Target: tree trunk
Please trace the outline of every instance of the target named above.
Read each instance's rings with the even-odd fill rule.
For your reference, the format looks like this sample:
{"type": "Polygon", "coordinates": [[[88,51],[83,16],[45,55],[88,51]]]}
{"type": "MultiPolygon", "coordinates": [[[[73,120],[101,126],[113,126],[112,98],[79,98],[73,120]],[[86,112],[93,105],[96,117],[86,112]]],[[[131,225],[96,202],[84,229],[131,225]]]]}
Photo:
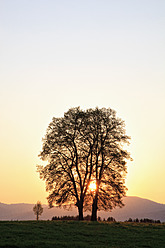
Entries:
{"type": "Polygon", "coordinates": [[[97,221],[97,201],[98,199],[96,194],[94,198],[93,197],[92,211],[91,221],[97,221]]]}
{"type": "Polygon", "coordinates": [[[83,215],[83,200],[81,199],[77,201],[76,205],[78,208],[79,220],[81,220],[79,221],[84,220],[83,215]]]}
{"type": "Polygon", "coordinates": [[[38,212],[36,216],[37,222],[39,219],[39,217],[38,212]]]}
{"type": "Polygon", "coordinates": [[[79,214],[79,220],[84,220],[83,215],[83,206],[81,204],[78,208],[79,214]]]}

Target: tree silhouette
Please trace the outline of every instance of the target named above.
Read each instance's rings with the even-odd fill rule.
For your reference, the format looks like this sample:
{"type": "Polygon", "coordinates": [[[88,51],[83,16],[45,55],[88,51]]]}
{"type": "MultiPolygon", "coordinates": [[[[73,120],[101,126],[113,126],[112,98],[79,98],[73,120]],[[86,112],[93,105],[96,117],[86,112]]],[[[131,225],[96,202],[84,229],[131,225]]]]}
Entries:
{"type": "Polygon", "coordinates": [[[38,222],[39,218],[39,214],[40,216],[43,212],[43,208],[40,201],[37,201],[37,205],[36,203],[35,206],[33,208],[34,214],[36,215],[36,219],[38,222]]]}
{"type": "MultiPolygon", "coordinates": [[[[126,164],[126,160],[131,158],[127,151],[123,149],[123,145],[126,143],[128,144],[129,137],[125,133],[125,126],[124,121],[116,117],[116,112],[110,109],[96,109],[89,111],[90,125],[92,132],[92,137],[94,145],[92,149],[93,159],[94,164],[93,165],[92,176],[96,182],[96,189],[92,196],[92,215],[91,220],[97,220],[97,210],[109,210],[117,206],[123,207],[122,198],[126,194],[125,179],[127,169],[126,164]]],[[[87,208],[90,201],[86,198],[87,205],[86,203],[87,208]]]]}
{"type": "MultiPolygon", "coordinates": [[[[83,208],[84,200],[88,187],[92,173],[92,163],[90,166],[90,160],[92,160],[91,149],[87,143],[87,139],[91,138],[86,133],[87,124],[85,117],[86,113],[82,111],[78,108],[72,108],[66,113],[65,113],[63,118],[53,118],[52,122],[49,124],[45,138],[43,140],[43,146],[42,151],[39,156],[44,160],[48,161],[48,163],[45,167],[41,166],[38,166],[38,171],[40,174],[40,178],[46,181],[46,189],[49,193],[48,200],[49,206],[51,207],[55,204],[59,206],[70,204],[74,204],[78,207],[79,215],[79,220],[83,220],[83,208]]],[[[91,147],[93,145],[91,142],[91,147]]]]}
{"type": "Polygon", "coordinates": [[[70,204],[74,204],[78,207],[79,215],[79,220],[83,220],[83,210],[91,209],[92,204],[92,220],[97,220],[97,209],[110,209],[116,205],[123,206],[121,198],[125,195],[124,179],[126,172],[126,159],[130,158],[128,152],[122,149],[122,144],[127,143],[129,139],[129,137],[125,135],[124,122],[120,119],[116,118],[116,114],[114,110],[104,108],[100,109],[88,109],[84,112],[79,108],[73,108],[66,112],[62,118],[53,118],[52,122],[49,124],[45,138],[43,140],[43,146],[42,151],[39,156],[44,160],[48,161],[47,166],[38,166],[38,171],[40,174],[40,178],[46,181],[46,190],[49,192],[48,201],[51,208],[55,204],[59,206],[70,204]],[[90,187],[91,182],[95,182],[96,186],[95,190],[91,190],[90,187]]]}
{"type": "Polygon", "coordinates": [[[115,218],[111,217],[108,217],[107,220],[109,222],[116,222],[115,218]]]}

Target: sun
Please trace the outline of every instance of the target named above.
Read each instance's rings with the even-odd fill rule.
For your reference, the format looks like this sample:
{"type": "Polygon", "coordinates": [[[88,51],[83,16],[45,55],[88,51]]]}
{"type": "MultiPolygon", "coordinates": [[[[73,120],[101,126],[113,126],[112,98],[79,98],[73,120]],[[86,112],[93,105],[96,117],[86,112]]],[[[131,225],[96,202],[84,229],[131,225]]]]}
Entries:
{"type": "Polygon", "coordinates": [[[97,187],[97,186],[95,181],[91,181],[89,185],[89,190],[93,192],[96,191],[97,187]]]}

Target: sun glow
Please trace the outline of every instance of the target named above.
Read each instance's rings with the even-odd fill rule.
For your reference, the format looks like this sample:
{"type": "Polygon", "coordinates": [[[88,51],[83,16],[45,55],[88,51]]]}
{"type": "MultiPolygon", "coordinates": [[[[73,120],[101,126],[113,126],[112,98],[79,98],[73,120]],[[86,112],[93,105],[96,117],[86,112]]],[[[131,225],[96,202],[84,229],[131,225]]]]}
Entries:
{"type": "Polygon", "coordinates": [[[97,187],[97,186],[95,181],[91,181],[89,185],[89,190],[93,192],[96,191],[97,187]]]}

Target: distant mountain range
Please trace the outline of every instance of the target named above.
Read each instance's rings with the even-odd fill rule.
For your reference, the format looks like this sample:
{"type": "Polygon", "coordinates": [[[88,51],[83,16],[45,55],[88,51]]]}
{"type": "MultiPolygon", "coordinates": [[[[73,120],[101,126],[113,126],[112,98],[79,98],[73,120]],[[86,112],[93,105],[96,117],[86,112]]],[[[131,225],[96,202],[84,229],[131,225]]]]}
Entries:
{"type": "MultiPolygon", "coordinates": [[[[99,217],[107,219],[109,217],[113,217],[118,221],[124,221],[129,219],[130,218],[134,219],[137,218],[141,219],[142,218],[147,218],[155,220],[160,220],[161,222],[165,222],[165,204],[161,204],[145,199],[137,197],[129,196],[124,198],[124,202],[125,206],[122,208],[117,208],[112,210],[111,212],[107,211],[99,211],[98,214],[99,217]]],[[[0,220],[34,220],[35,216],[33,212],[33,208],[34,204],[23,204],[25,203],[17,204],[8,204],[0,203],[0,220]]],[[[73,207],[73,209],[69,211],[63,208],[58,208],[56,207],[49,209],[47,205],[43,205],[44,210],[42,215],[40,217],[41,220],[51,220],[53,216],[76,215],[78,214],[77,209],[78,208],[73,207]]],[[[91,213],[89,213],[89,212],[85,212],[84,216],[91,213]]]]}

